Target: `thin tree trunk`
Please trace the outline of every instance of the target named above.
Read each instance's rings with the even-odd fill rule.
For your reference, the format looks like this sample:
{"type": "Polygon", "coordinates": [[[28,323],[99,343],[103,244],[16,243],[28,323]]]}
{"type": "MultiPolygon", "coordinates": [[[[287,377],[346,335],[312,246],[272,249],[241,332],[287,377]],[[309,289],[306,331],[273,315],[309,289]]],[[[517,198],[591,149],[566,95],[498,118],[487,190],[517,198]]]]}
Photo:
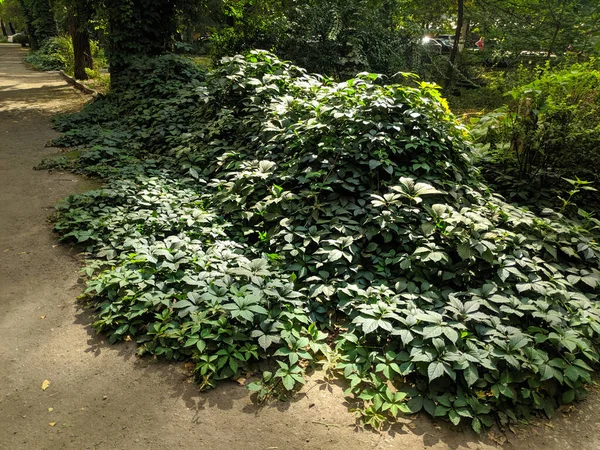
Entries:
{"type": "Polygon", "coordinates": [[[446,75],[444,86],[445,89],[449,89],[453,83],[455,71],[455,66],[458,54],[459,48],[459,43],[463,24],[464,4],[464,0],[458,0],[458,7],[457,22],[456,26],[453,46],[450,57],[449,64],[446,75]]]}
{"type": "MultiPolygon", "coordinates": [[[[32,50],[38,50],[40,44],[38,38],[35,27],[33,23],[35,18],[34,17],[31,9],[28,5],[24,0],[20,0],[20,5],[26,20],[26,29],[29,36],[30,46],[32,50]]],[[[12,23],[9,22],[9,28],[13,28],[12,23]]]]}
{"type": "Polygon", "coordinates": [[[557,22],[555,28],[555,29],[550,45],[548,49],[547,56],[548,60],[550,58],[556,42],[557,37],[561,27],[560,23],[557,22]]]}
{"type": "Polygon", "coordinates": [[[93,61],[91,56],[91,52],[89,35],[85,26],[81,23],[80,16],[72,7],[69,7],[67,13],[69,32],[70,33],[73,45],[74,57],[74,77],[77,79],[84,80],[89,79],[85,70],[87,68],[93,68],[93,61]]]}
{"type": "Polygon", "coordinates": [[[8,34],[4,23],[2,19],[0,19],[0,25],[1,31],[3,36],[8,36],[8,34]]]}
{"type": "Polygon", "coordinates": [[[463,52],[466,43],[468,34],[470,29],[470,19],[468,18],[464,18],[463,21],[463,25],[461,31],[461,36],[459,44],[459,52],[463,52]]]}

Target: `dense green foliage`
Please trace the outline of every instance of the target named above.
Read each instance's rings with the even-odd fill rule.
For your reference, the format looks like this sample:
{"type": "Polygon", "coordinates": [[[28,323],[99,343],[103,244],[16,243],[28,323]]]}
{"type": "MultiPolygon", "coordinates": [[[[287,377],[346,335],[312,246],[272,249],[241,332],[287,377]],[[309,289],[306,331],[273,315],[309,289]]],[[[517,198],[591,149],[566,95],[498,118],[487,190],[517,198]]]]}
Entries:
{"type": "MultiPolygon", "coordinates": [[[[449,52],[436,45],[423,45],[423,36],[454,35],[458,3],[464,3],[465,28],[461,40],[465,49],[472,49],[479,36],[487,36],[486,50],[477,54],[478,63],[492,64],[522,61],[521,50],[543,62],[555,53],[560,57],[568,48],[573,52],[597,52],[600,48],[600,35],[596,25],[600,12],[597,3],[589,0],[517,0],[507,5],[497,0],[481,2],[438,0],[426,3],[410,0],[230,0],[20,0],[21,10],[15,14],[15,0],[8,0],[3,8],[12,16],[25,18],[33,47],[38,48],[49,38],[56,35],[56,24],[64,33],[68,30],[74,40],[78,76],[85,79],[86,56],[88,35],[101,41],[110,63],[113,81],[126,71],[130,58],[161,54],[172,50],[207,53],[216,59],[255,48],[266,49],[307,69],[343,80],[350,78],[360,71],[371,71],[388,75],[401,71],[411,71],[433,81],[454,80],[462,84],[473,85],[463,61],[472,56],[468,50],[450,64],[449,52]]],[[[445,40],[447,50],[451,43],[445,40]]]]}
{"type": "MultiPolygon", "coordinates": [[[[35,69],[45,71],[58,70],[62,70],[71,75],[74,73],[74,57],[73,46],[71,38],[66,36],[61,36],[48,39],[44,42],[39,50],[33,50],[29,52],[24,61],[33,66],[35,69]]],[[[91,41],[91,56],[95,63],[95,68],[100,69],[106,67],[106,61],[103,52],[96,42],[91,41]]],[[[98,71],[90,71],[88,72],[92,77],[98,75],[98,71]]]]}
{"type": "Polygon", "coordinates": [[[159,55],[172,50],[175,34],[177,30],[177,17],[182,14],[188,17],[196,13],[202,2],[191,0],[92,0],[98,15],[104,25],[104,39],[106,46],[106,52],[110,66],[111,82],[116,82],[121,75],[125,75],[131,61],[140,56],[148,56],[159,55]]]}
{"type": "MultiPolygon", "coordinates": [[[[534,81],[517,87],[510,92],[512,99],[509,105],[479,118],[473,130],[474,137],[484,145],[483,174],[503,193],[513,200],[538,202],[541,194],[546,197],[543,206],[551,206],[556,197],[555,191],[564,192],[569,186],[562,178],[578,178],[598,184],[600,179],[597,169],[600,165],[600,72],[597,59],[586,63],[570,65],[566,68],[545,71],[534,81]],[[554,187],[544,191],[543,187],[554,187]]],[[[599,209],[598,200],[593,197],[582,197],[582,202],[589,208],[599,209]]]]}
{"type": "Polygon", "coordinates": [[[338,79],[346,79],[366,70],[389,74],[404,70],[429,74],[428,65],[423,60],[428,54],[420,44],[421,30],[415,26],[400,27],[398,21],[394,20],[399,6],[390,1],[369,1],[309,0],[289,5],[279,1],[269,1],[256,6],[252,1],[226,2],[226,11],[233,19],[233,25],[215,31],[211,36],[211,53],[216,59],[255,48],[268,49],[310,71],[334,76],[338,79]]]}
{"type": "Polygon", "coordinates": [[[73,48],[70,38],[62,37],[54,37],[46,40],[41,46],[39,50],[32,51],[26,56],[25,61],[36,69],[44,71],[59,70],[64,70],[72,73],[73,67],[73,48]]]}
{"type": "Polygon", "coordinates": [[[26,20],[19,0],[2,0],[0,3],[0,21],[2,22],[3,28],[0,25],[0,29],[6,32],[6,36],[13,34],[13,32],[20,32],[26,28],[26,20]]]}
{"type": "Polygon", "coordinates": [[[486,0],[486,2],[467,3],[467,14],[471,19],[476,31],[490,39],[491,49],[501,52],[517,53],[522,50],[561,54],[570,46],[579,51],[600,52],[600,36],[597,24],[600,17],[600,5],[594,0],[516,0],[509,3],[501,0],[486,0]]]}
{"type": "Polygon", "coordinates": [[[366,73],[341,84],[309,74],[262,51],[225,60],[207,75],[190,62],[171,56],[135,63],[149,69],[143,77],[132,76],[127,85],[59,123],[62,145],[92,147],[81,154],[78,169],[108,177],[106,188],[65,199],[54,226],[63,238],[84,244],[89,252],[87,296],[97,307],[97,327],[114,342],[130,336],[141,344],[140,352],[162,355],[170,359],[193,358],[201,386],[250,371],[261,358],[276,362],[275,369],[264,371],[262,380],[251,385],[261,397],[290,391],[302,384],[306,368],[317,363],[348,380],[347,394],[365,402],[360,411],[366,422],[378,428],[383,418],[423,410],[456,423],[467,420],[477,432],[496,417],[503,423],[541,410],[550,416],[557,406],[583,397],[600,349],[600,310],[598,303],[600,245],[594,235],[558,214],[544,219],[508,204],[486,191],[470,161],[470,148],[436,87],[404,74],[396,84],[385,84],[381,77],[366,73]]]}
{"type": "Polygon", "coordinates": [[[45,41],[57,35],[57,26],[50,2],[49,0],[20,0],[20,5],[22,9],[26,24],[27,32],[29,36],[32,48],[37,49],[41,47],[45,41]]]}

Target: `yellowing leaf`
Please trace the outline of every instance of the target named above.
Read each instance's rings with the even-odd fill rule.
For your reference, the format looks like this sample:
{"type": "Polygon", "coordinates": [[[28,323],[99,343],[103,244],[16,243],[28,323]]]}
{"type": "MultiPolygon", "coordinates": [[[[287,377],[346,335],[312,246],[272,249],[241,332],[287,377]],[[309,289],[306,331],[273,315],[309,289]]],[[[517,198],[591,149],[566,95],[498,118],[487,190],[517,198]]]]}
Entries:
{"type": "Polygon", "coordinates": [[[53,410],[52,406],[51,408],[50,406],[48,409],[48,412],[52,412],[53,410]]]}
{"type": "Polygon", "coordinates": [[[51,422],[50,421],[49,426],[54,427],[55,426],[57,422],[51,422]]]}
{"type": "Polygon", "coordinates": [[[48,380],[44,380],[41,386],[41,389],[45,391],[47,388],[48,390],[49,384],[50,386],[50,381],[48,380]]]}
{"type": "Polygon", "coordinates": [[[46,317],[47,316],[44,315],[40,316],[40,319],[45,319],[46,317]]]}

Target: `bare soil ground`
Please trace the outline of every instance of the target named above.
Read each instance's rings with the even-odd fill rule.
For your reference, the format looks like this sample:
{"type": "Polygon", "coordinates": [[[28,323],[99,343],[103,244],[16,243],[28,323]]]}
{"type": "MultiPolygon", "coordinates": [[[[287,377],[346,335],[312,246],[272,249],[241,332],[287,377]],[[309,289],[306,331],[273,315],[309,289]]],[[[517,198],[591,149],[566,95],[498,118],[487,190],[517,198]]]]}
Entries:
{"type": "Polygon", "coordinates": [[[78,282],[79,259],[73,250],[57,243],[47,219],[56,201],[69,194],[89,189],[94,183],[67,173],[51,173],[31,170],[43,158],[57,153],[44,145],[56,135],[48,125],[51,115],[80,108],[87,99],[64,83],[57,74],[32,72],[21,63],[25,52],[18,46],[0,43],[0,449],[253,449],[480,449],[505,448],[600,450],[600,396],[597,391],[567,414],[558,413],[552,422],[541,420],[506,433],[496,430],[478,436],[469,430],[456,430],[442,422],[435,423],[423,415],[404,420],[380,434],[357,427],[339,386],[326,384],[315,376],[294,402],[255,405],[246,389],[231,381],[208,393],[199,393],[183,364],[171,364],[136,356],[133,343],[111,346],[89,328],[93,317],[76,301],[82,286],[78,282]],[[45,379],[51,382],[46,390],[40,389],[45,379]]]}

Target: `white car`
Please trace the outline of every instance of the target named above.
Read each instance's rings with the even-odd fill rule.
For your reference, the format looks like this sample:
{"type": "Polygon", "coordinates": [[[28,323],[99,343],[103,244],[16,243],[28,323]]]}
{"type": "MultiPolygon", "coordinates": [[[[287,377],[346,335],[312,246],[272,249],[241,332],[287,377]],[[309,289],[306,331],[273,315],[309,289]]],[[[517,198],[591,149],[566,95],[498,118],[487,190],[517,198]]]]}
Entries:
{"type": "Polygon", "coordinates": [[[11,35],[7,37],[7,42],[12,43],[14,42],[14,38],[24,34],[25,33],[17,33],[12,35],[11,35]]]}

